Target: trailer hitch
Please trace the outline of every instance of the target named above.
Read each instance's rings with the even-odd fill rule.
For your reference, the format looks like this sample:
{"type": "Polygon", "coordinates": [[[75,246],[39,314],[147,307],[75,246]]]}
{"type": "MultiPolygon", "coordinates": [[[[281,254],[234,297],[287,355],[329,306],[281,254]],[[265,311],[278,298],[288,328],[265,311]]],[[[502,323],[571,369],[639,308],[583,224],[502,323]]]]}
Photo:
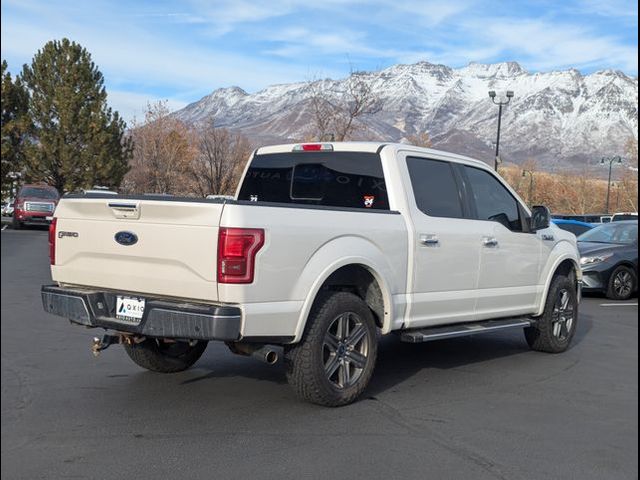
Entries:
{"type": "Polygon", "coordinates": [[[93,338],[91,348],[93,355],[97,357],[101,351],[106,349],[113,344],[118,344],[122,343],[122,335],[104,334],[102,338],[96,337],[93,338]]]}

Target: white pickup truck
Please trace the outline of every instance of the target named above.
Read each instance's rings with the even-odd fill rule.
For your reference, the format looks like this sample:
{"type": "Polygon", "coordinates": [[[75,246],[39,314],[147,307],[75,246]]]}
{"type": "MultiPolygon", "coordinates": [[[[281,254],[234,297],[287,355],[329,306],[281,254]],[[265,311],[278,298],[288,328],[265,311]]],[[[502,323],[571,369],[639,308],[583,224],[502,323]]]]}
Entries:
{"type": "Polygon", "coordinates": [[[567,349],[576,330],[581,279],[575,236],[550,224],[548,208],[535,206],[531,212],[513,190],[484,163],[458,155],[400,144],[370,143],[321,143],[263,147],[253,152],[235,197],[205,199],[91,194],[67,195],[58,204],[50,231],[51,274],[55,284],[41,287],[44,310],[77,324],[107,329],[103,338],[94,338],[95,352],[121,342],[134,362],[147,369],[162,372],[182,371],[195,363],[211,340],[224,341],[234,353],[256,356],[273,364],[282,350],[288,380],[299,397],[329,407],[353,402],[367,386],[374,370],[379,335],[396,333],[401,341],[420,342],[511,328],[523,328],[527,342],[536,351],[561,352],[567,349]]]}

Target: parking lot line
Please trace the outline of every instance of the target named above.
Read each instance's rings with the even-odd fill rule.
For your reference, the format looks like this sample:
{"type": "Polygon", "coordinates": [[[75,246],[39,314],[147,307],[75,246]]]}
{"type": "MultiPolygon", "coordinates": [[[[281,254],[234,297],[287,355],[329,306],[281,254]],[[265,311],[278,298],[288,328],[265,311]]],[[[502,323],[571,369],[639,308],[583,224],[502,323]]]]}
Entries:
{"type": "Polygon", "coordinates": [[[8,225],[4,225],[3,227],[2,225],[1,231],[5,231],[3,230],[7,229],[8,225]]]}
{"type": "Polygon", "coordinates": [[[638,306],[638,303],[607,303],[605,304],[600,304],[601,307],[612,307],[631,306],[638,306]]]}

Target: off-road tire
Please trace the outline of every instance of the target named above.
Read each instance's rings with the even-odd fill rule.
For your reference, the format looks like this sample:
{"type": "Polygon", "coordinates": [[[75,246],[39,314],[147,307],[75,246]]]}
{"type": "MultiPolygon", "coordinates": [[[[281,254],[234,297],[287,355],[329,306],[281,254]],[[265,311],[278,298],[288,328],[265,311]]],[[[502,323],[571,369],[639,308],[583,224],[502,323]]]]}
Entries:
{"type": "Polygon", "coordinates": [[[627,266],[621,265],[613,271],[609,279],[606,295],[609,299],[622,301],[631,298],[637,289],[637,277],[635,272],[627,266]],[[627,294],[620,294],[616,289],[615,281],[617,276],[627,273],[630,276],[631,288],[627,294]]]}
{"type": "Polygon", "coordinates": [[[377,328],[372,312],[362,299],[351,293],[345,292],[324,293],[315,301],[307,321],[305,332],[301,341],[294,345],[285,347],[286,378],[297,396],[305,401],[324,406],[334,407],[346,405],[356,400],[366,388],[373,373],[377,356],[377,328]],[[347,313],[352,314],[366,330],[366,337],[361,341],[366,343],[366,362],[354,384],[348,387],[340,388],[333,383],[325,371],[325,361],[326,347],[325,336],[339,316],[347,313]]]}
{"type": "Polygon", "coordinates": [[[162,373],[174,373],[186,370],[194,364],[203,354],[207,346],[208,342],[204,341],[199,342],[192,346],[188,345],[186,342],[164,343],[158,340],[151,338],[145,340],[136,344],[124,344],[125,351],[134,362],[141,367],[151,371],[162,373]]]}
{"type": "Polygon", "coordinates": [[[528,344],[532,350],[550,353],[560,353],[567,350],[575,334],[578,321],[578,298],[576,286],[573,276],[557,275],[552,279],[543,314],[535,319],[535,323],[531,326],[524,329],[525,337],[528,344]],[[573,310],[573,320],[568,333],[565,338],[560,338],[554,334],[554,313],[560,294],[564,291],[568,292],[573,310]]]}

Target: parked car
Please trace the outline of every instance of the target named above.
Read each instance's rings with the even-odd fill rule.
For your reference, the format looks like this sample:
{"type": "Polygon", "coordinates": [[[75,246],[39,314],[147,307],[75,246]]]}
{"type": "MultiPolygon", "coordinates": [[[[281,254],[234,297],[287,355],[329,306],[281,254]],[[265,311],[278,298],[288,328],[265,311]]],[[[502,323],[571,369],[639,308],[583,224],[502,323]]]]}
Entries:
{"type": "Polygon", "coordinates": [[[570,232],[577,236],[579,236],[585,232],[595,227],[593,224],[579,221],[575,220],[557,219],[553,219],[553,223],[557,225],[562,229],[570,232]]]}
{"type": "Polygon", "coordinates": [[[59,193],[55,188],[44,184],[37,184],[33,185],[23,185],[20,189],[15,199],[13,222],[13,229],[21,229],[25,224],[49,224],[59,199],[59,193]]]}
{"type": "Polygon", "coordinates": [[[604,292],[607,297],[616,300],[627,300],[637,291],[638,283],[638,221],[620,221],[606,224],[595,228],[578,237],[578,246],[581,256],[581,265],[583,272],[584,291],[604,292]]]}
{"type": "Polygon", "coordinates": [[[547,207],[528,208],[508,184],[483,162],[452,154],[400,144],[368,143],[322,143],[263,147],[254,152],[234,198],[201,199],[154,196],[67,195],[61,201],[50,229],[51,274],[55,284],[42,286],[43,309],[77,324],[105,329],[109,333],[93,340],[95,353],[114,343],[121,343],[132,360],[141,367],[158,372],[176,372],[193,366],[211,340],[225,341],[231,351],[275,363],[283,346],[287,379],[299,397],[321,405],[336,406],[352,402],[364,391],[374,371],[379,336],[396,332],[402,341],[413,343],[513,328],[522,329],[532,350],[558,353],[567,349],[576,330],[581,274],[575,236],[551,224],[547,207]]]}
{"type": "Polygon", "coordinates": [[[611,221],[616,222],[628,220],[638,220],[638,213],[636,212],[625,212],[623,213],[615,213],[612,217],[611,221]]]}
{"type": "Polygon", "coordinates": [[[89,189],[85,190],[82,190],[81,194],[94,194],[113,195],[118,195],[118,192],[106,189],[89,189]]]}
{"type": "Polygon", "coordinates": [[[8,200],[7,202],[3,202],[1,215],[3,216],[7,216],[9,217],[13,215],[14,209],[14,201],[12,200],[8,200]]]}
{"type": "Polygon", "coordinates": [[[594,214],[554,214],[552,219],[556,219],[573,220],[593,224],[606,223],[610,221],[611,215],[601,214],[596,213],[594,214]]]}

